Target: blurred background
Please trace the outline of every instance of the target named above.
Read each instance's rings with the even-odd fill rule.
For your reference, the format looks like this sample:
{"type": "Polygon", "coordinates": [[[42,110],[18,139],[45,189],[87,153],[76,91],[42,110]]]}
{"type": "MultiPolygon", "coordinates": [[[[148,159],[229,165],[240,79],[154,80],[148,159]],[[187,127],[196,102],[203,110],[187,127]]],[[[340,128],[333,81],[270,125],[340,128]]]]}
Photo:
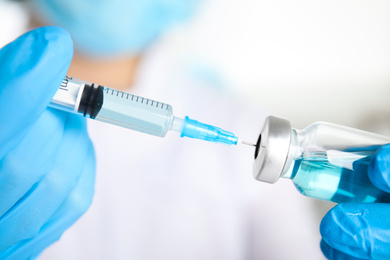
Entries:
{"type": "MultiPolygon", "coordinates": [[[[390,135],[390,108],[388,104],[390,89],[390,0],[316,0],[204,0],[204,4],[198,14],[189,24],[177,28],[163,39],[186,63],[196,74],[214,82],[240,97],[248,98],[273,114],[289,119],[295,128],[303,128],[314,121],[328,121],[349,126],[361,128],[390,135]]],[[[0,1],[0,45],[4,44],[18,35],[27,24],[27,20],[17,2],[0,1]],[[10,19],[14,24],[9,24],[10,19]]]]}
{"type": "Polygon", "coordinates": [[[388,100],[390,92],[390,1],[382,0],[330,0],[325,1],[297,0],[208,0],[197,20],[193,24],[187,35],[193,56],[212,64],[235,93],[246,97],[263,106],[272,114],[284,117],[290,120],[295,127],[302,128],[315,121],[328,121],[349,126],[361,128],[390,135],[390,109],[388,100]]]}
{"type": "MultiPolygon", "coordinates": [[[[174,52],[194,74],[226,90],[241,99],[247,99],[266,110],[271,114],[289,119],[295,128],[301,129],[316,121],[326,121],[372,131],[390,136],[390,108],[388,100],[390,96],[390,1],[386,0],[206,0],[197,16],[186,26],[178,27],[160,41],[174,50],[174,52]]],[[[0,0],[0,45],[7,43],[23,31],[28,21],[19,3],[0,0]]],[[[333,204],[316,201],[312,201],[318,212],[318,223],[323,215],[333,204]]]]}

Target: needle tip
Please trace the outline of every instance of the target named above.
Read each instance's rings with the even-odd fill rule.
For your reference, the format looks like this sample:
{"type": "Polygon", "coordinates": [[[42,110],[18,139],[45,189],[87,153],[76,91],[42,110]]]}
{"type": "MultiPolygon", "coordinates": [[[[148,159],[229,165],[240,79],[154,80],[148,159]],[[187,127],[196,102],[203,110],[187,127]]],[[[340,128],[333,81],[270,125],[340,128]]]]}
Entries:
{"type": "Polygon", "coordinates": [[[241,141],[241,143],[247,145],[256,147],[256,145],[252,143],[244,141],[241,141]]]}

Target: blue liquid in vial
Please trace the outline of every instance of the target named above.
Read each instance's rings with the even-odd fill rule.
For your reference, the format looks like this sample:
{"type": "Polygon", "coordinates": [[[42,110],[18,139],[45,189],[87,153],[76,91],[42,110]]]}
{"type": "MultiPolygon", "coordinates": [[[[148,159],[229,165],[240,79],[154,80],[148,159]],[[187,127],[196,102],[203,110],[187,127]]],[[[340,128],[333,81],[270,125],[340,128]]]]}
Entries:
{"type": "Polygon", "coordinates": [[[325,153],[317,153],[307,154],[300,159],[296,160],[293,167],[291,178],[299,191],[304,195],[318,199],[327,200],[338,203],[343,202],[390,202],[390,194],[380,190],[373,185],[369,179],[367,169],[371,159],[375,151],[366,151],[364,155],[360,154],[359,159],[355,160],[338,158],[336,163],[325,153]],[[343,163],[351,165],[349,167],[342,166],[343,163]]]}

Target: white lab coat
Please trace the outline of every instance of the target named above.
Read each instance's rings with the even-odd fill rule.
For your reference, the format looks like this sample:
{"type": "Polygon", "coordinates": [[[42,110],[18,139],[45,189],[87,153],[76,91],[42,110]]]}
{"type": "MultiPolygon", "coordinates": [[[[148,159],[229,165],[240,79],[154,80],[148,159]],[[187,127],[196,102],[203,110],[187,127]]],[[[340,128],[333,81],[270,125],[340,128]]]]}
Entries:
{"type": "MultiPolygon", "coordinates": [[[[138,259],[142,260],[157,259],[215,260],[268,259],[323,259],[319,246],[320,239],[309,199],[299,194],[289,180],[280,180],[277,184],[271,185],[255,181],[252,176],[253,147],[237,146],[230,147],[196,140],[181,138],[176,133],[168,133],[166,138],[155,137],[114,126],[90,120],[89,131],[95,147],[97,162],[95,197],[89,211],[64,233],[60,240],[43,252],[39,259],[138,259]]],[[[239,102],[231,97],[221,94],[210,86],[194,78],[172,58],[169,48],[162,46],[151,51],[142,65],[135,85],[130,92],[173,105],[176,116],[186,115],[203,122],[213,124],[234,132],[246,140],[255,142],[266,115],[259,110],[239,102]]]]}

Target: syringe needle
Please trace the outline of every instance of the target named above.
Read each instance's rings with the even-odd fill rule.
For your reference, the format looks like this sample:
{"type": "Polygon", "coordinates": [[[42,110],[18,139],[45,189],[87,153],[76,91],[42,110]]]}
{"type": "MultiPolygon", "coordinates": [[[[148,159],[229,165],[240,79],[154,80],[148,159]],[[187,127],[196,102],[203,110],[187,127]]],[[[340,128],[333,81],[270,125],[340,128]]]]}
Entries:
{"type": "Polygon", "coordinates": [[[247,145],[256,147],[256,145],[252,143],[244,141],[241,141],[241,143],[247,145]]]}

